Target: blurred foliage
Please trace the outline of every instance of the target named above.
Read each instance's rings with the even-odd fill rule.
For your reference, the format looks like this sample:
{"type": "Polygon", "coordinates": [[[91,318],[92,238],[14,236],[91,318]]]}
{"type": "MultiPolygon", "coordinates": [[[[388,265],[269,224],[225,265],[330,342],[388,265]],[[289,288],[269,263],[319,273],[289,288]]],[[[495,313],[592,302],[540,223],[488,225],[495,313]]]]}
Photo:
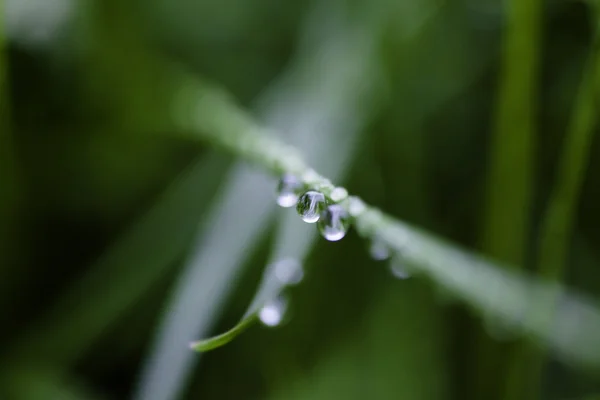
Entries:
{"type": "MultiPolygon", "coordinates": [[[[502,45],[508,23],[505,3],[491,0],[425,1],[408,0],[283,2],[279,1],[111,0],[2,0],[3,29],[0,38],[0,236],[0,399],[132,399],[177,285],[199,235],[211,236],[210,218],[223,198],[218,195],[229,182],[232,160],[199,143],[176,135],[165,122],[172,117],[165,63],[180,62],[201,79],[219,83],[246,107],[256,109],[255,101],[289,68],[310,70],[296,57],[332,35],[340,20],[373,29],[374,52],[369,54],[379,73],[374,105],[358,130],[358,146],[340,184],[393,215],[475,249],[483,246],[487,221],[495,218],[510,228],[496,232],[496,243],[513,243],[523,251],[523,268],[534,270],[541,220],[551,195],[586,61],[594,51],[596,15],[590,4],[576,1],[546,1],[539,13],[541,37],[531,43],[540,61],[533,93],[532,130],[536,142],[527,171],[511,168],[498,193],[488,172],[492,154],[511,166],[516,155],[497,148],[498,117],[505,132],[518,132],[517,121],[496,111],[502,67],[508,61],[519,71],[522,59],[503,60],[502,45]],[[530,204],[510,203],[517,215],[525,215],[529,221],[505,220],[503,205],[516,189],[531,192],[530,204]],[[322,29],[305,29],[317,8],[322,29]],[[497,207],[485,207],[491,192],[497,207]]],[[[483,353],[482,347],[498,345],[462,305],[444,303],[442,294],[420,279],[395,281],[383,265],[369,258],[365,243],[352,232],[338,244],[315,241],[306,260],[307,280],[291,290],[288,321],[278,329],[254,327],[226,347],[207,353],[193,372],[181,398],[232,399],[499,399],[514,367],[500,351],[483,353]]],[[[573,222],[573,233],[564,238],[568,251],[563,282],[593,296],[600,296],[600,225],[600,140],[597,136],[588,146],[590,155],[573,222]]],[[[212,333],[224,332],[236,323],[252,297],[278,233],[269,219],[264,221],[265,238],[259,232],[245,248],[233,237],[201,251],[241,252],[228,279],[224,306],[214,307],[216,323],[207,325],[212,333]]],[[[542,399],[582,399],[600,392],[597,375],[570,368],[548,356],[541,382],[542,399]]],[[[318,88],[318,65],[305,78],[318,88]]],[[[234,227],[245,219],[222,219],[234,227]]],[[[321,158],[342,157],[333,149],[321,158]]],[[[528,398],[517,390],[510,399],[528,398]]],[[[349,97],[360,90],[344,88],[349,97]]],[[[368,79],[357,76],[356,87],[368,79]]],[[[208,279],[201,290],[212,288],[208,279]]]]}

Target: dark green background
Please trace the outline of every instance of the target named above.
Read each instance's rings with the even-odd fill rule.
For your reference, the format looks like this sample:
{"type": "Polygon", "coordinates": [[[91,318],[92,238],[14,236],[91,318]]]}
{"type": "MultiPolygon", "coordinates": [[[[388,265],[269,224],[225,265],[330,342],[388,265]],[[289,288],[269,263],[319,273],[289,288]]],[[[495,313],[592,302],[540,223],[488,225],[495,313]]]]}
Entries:
{"type": "MultiPolygon", "coordinates": [[[[0,211],[0,374],[2,399],[130,399],[186,254],[190,251],[197,223],[207,217],[215,193],[234,159],[198,141],[181,138],[157,122],[170,113],[153,74],[165,60],[175,60],[203,78],[222,85],[244,106],[251,107],[264,88],[291,65],[303,22],[315,2],[216,0],[131,1],[91,0],[75,2],[68,20],[43,44],[27,38],[32,28],[15,29],[14,13],[5,13],[3,69],[0,211]],[[170,231],[153,231],[144,227],[123,235],[173,188],[172,183],[192,165],[211,156],[217,167],[179,194],[159,217],[179,222],[170,231]],[[127,238],[138,244],[116,253],[120,260],[105,261],[102,256],[127,238]],[[87,308],[88,291],[73,292],[83,277],[95,291],[95,307],[87,308]],[[164,243],[178,255],[172,260],[162,257],[163,248],[155,243],[164,243]],[[116,296],[116,285],[131,296],[116,296]],[[90,335],[90,321],[99,323],[90,335]],[[147,272],[150,261],[158,272],[147,272]]],[[[514,343],[499,344],[488,337],[480,321],[461,305],[442,303],[432,285],[419,279],[395,281],[382,264],[369,259],[365,243],[353,232],[335,246],[320,239],[306,262],[308,278],[291,292],[292,306],[287,324],[275,330],[256,326],[227,346],[205,355],[194,374],[184,399],[506,399],[502,390],[512,367],[504,356],[514,343]]],[[[355,22],[384,10],[376,50],[386,80],[379,94],[382,102],[361,131],[360,147],[342,185],[390,214],[475,249],[481,249],[486,218],[485,197],[493,183],[488,174],[502,64],[502,43],[508,23],[504,2],[490,0],[426,1],[340,2],[347,19],[355,22]],[[430,16],[409,39],[400,41],[403,27],[424,13],[430,16]]],[[[551,190],[586,58],[591,56],[596,19],[593,7],[581,1],[544,1],[539,12],[542,36],[535,46],[540,58],[535,78],[534,137],[529,188],[533,196],[523,242],[525,268],[533,269],[541,218],[551,190]]],[[[600,139],[594,139],[577,205],[564,282],[591,295],[600,291],[600,191],[600,139]]],[[[272,233],[241,261],[245,266],[213,331],[218,334],[234,325],[252,296],[276,234],[272,233]]],[[[595,374],[564,366],[550,355],[541,384],[543,399],[581,399],[600,391],[595,374]]],[[[4,9],[24,7],[24,2],[3,0],[4,9]]],[[[514,179],[527,171],[513,170],[514,179]]]]}

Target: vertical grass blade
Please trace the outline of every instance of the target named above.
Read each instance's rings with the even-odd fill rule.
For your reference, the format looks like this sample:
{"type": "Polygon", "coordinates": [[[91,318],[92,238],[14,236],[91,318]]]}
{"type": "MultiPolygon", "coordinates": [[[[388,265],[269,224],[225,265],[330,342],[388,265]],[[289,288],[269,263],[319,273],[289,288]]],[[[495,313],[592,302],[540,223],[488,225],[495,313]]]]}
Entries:
{"type": "MultiPolygon", "coordinates": [[[[537,104],[540,33],[540,22],[542,11],[541,0],[507,0],[506,5],[506,26],[503,42],[502,63],[490,150],[490,156],[484,224],[482,250],[491,256],[516,267],[524,267],[528,237],[531,226],[531,207],[532,203],[537,104]]],[[[500,349],[484,334],[480,332],[476,367],[479,385],[475,390],[475,398],[483,397],[490,390],[493,381],[497,379],[503,364],[496,361],[503,358],[500,349]]]]}
{"type": "MultiPolygon", "coordinates": [[[[582,185],[589,159],[594,132],[597,126],[597,107],[600,90],[600,43],[596,34],[593,47],[584,71],[572,112],[562,152],[560,156],[554,188],[551,192],[541,223],[537,253],[537,270],[540,276],[551,282],[561,282],[565,272],[575,220],[575,213],[582,185]]],[[[521,359],[515,361],[514,366],[522,366],[513,370],[509,378],[507,399],[539,398],[540,380],[545,357],[544,352],[522,347],[517,354],[521,354],[521,359]],[[525,365],[522,361],[526,359],[532,360],[525,365]]],[[[552,311],[547,316],[548,329],[551,328],[552,311]]],[[[529,318],[540,318],[540,316],[530,315],[529,318]]],[[[551,302],[557,301],[551,298],[551,302]]]]}

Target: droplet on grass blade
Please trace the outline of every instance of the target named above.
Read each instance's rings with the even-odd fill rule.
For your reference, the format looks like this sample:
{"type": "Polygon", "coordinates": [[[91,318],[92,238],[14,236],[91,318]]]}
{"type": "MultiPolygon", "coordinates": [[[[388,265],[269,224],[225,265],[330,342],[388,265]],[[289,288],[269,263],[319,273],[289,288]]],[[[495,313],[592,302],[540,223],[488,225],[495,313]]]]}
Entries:
{"type": "Polygon", "coordinates": [[[333,202],[339,202],[347,198],[348,196],[348,192],[345,188],[341,187],[337,187],[331,191],[330,197],[333,202]]]}
{"type": "Polygon", "coordinates": [[[274,266],[274,271],[275,275],[279,281],[285,285],[295,285],[301,282],[304,276],[304,272],[302,266],[298,260],[291,258],[287,258],[276,262],[274,266]]]}
{"type": "Polygon", "coordinates": [[[355,196],[351,196],[349,199],[349,212],[352,217],[356,217],[363,213],[365,211],[366,207],[365,203],[359,198],[355,196]]]}
{"type": "Polygon", "coordinates": [[[260,310],[258,314],[260,321],[265,325],[269,327],[274,327],[279,325],[282,321],[286,311],[287,307],[287,302],[284,297],[279,296],[274,299],[266,303],[260,310]]]}
{"type": "Polygon", "coordinates": [[[322,236],[329,241],[339,241],[345,236],[350,226],[350,216],[346,210],[341,206],[337,204],[334,204],[327,207],[321,214],[318,224],[318,228],[322,236]]]}
{"type": "Polygon", "coordinates": [[[391,253],[389,248],[384,242],[377,238],[375,238],[371,243],[369,250],[370,255],[374,260],[381,261],[388,259],[390,257],[391,253]]]}
{"type": "Polygon", "coordinates": [[[294,206],[297,202],[300,194],[303,188],[303,184],[298,178],[293,175],[289,174],[284,174],[280,180],[278,185],[277,196],[277,202],[281,207],[288,208],[294,206]]]}
{"type": "Polygon", "coordinates": [[[390,260],[389,267],[392,276],[398,279],[406,279],[410,278],[410,274],[408,273],[404,264],[399,258],[397,255],[390,260]]]}
{"type": "Polygon", "coordinates": [[[298,201],[297,206],[297,211],[300,215],[304,222],[310,223],[314,223],[318,221],[320,217],[321,211],[326,207],[325,197],[322,193],[315,191],[308,191],[302,195],[298,201]]]}

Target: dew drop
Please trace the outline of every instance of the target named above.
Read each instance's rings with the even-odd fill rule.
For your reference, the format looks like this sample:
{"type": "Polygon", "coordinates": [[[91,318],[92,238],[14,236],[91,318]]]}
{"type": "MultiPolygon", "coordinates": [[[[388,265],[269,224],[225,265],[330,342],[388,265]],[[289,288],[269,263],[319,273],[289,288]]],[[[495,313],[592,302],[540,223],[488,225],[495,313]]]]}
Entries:
{"type": "Polygon", "coordinates": [[[325,197],[322,193],[315,191],[308,191],[301,196],[297,203],[297,211],[300,215],[304,222],[310,223],[314,223],[318,221],[320,217],[321,211],[326,207],[325,197]]]}
{"type": "Polygon", "coordinates": [[[358,197],[352,195],[349,199],[349,212],[352,217],[356,217],[358,216],[365,211],[366,207],[365,203],[358,197]]]}
{"type": "Polygon", "coordinates": [[[281,207],[288,208],[293,206],[298,202],[299,195],[303,188],[302,182],[298,178],[293,175],[289,174],[284,174],[280,180],[278,185],[277,196],[277,202],[281,207]]]}
{"type": "Polygon", "coordinates": [[[341,187],[336,187],[336,188],[332,190],[330,196],[331,200],[335,202],[339,202],[347,198],[348,196],[348,192],[345,188],[341,187]]]}
{"type": "Polygon", "coordinates": [[[283,259],[275,263],[274,268],[275,275],[279,281],[286,285],[295,285],[301,282],[304,276],[304,272],[302,266],[298,260],[291,258],[286,258],[288,259],[283,259]]]}
{"type": "Polygon", "coordinates": [[[375,260],[380,261],[388,259],[391,255],[390,249],[384,242],[379,239],[374,239],[371,243],[369,250],[371,257],[375,260]]]}
{"type": "Polygon", "coordinates": [[[390,261],[389,268],[391,273],[395,278],[400,279],[406,279],[410,278],[410,274],[407,271],[405,266],[402,262],[398,257],[393,257],[390,261]]]}
{"type": "Polygon", "coordinates": [[[287,307],[287,301],[282,297],[280,296],[266,303],[260,310],[258,315],[261,322],[265,325],[269,327],[274,327],[279,325],[282,321],[286,311],[287,307]]]}
{"type": "Polygon", "coordinates": [[[344,237],[350,226],[350,216],[343,207],[337,204],[334,204],[327,207],[321,214],[318,224],[318,229],[324,238],[329,241],[339,241],[344,237]]]}

